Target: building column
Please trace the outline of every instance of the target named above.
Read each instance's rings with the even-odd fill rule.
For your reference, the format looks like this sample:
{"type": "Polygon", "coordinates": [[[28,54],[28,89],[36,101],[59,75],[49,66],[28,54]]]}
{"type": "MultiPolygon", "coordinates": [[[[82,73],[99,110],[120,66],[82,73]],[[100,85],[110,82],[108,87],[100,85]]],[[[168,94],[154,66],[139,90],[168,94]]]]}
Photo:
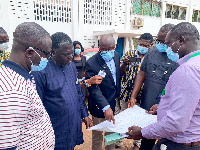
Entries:
{"type": "Polygon", "coordinates": [[[117,44],[118,36],[118,34],[113,34],[113,37],[115,41],[115,46],[117,44]]]}
{"type": "Polygon", "coordinates": [[[73,37],[72,35],[73,42],[75,40],[80,40],[79,37],[79,18],[78,20],[79,16],[79,12],[78,14],[79,10],[78,5],[79,7],[78,2],[78,0],[73,0],[71,1],[72,3],[72,31],[73,29],[72,33],[73,37]]]}
{"type": "Polygon", "coordinates": [[[129,47],[129,37],[125,37],[125,44],[124,53],[128,52],[130,48],[129,47]]]}
{"type": "Polygon", "coordinates": [[[83,45],[84,43],[84,32],[82,31],[84,24],[84,0],[78,0],[78,6],[79,10],[78,8],[79,14],[77,20],[78,18],[78,30],[79,28],[78,33],[78,39],[83,45]]]}
{"type": "Polygon", "coordinates": [[[161,27],[165,24],[165,20],[164,22],[165,18],[166,4],[168,3],[164,2],[161,2],[161,9],[162,7],[161,14],[161,23],[160,27],[161,27]]]}
{"type": "Polygon", "coordinates": [[[189,3],[188,8],[187,6],[186,17],[186,21],[191,23],[192,21],[193,9],[192,4],[192,0],[190,0],[189,3]]]}
{"type": "Polygon", "coordinates": [[[131,0],[126,0],[126,5],[125,18],[125,30],[130,30],[130,13],[131,15],[130,10],[131,6],[130,8],[131,4],[131,0]]]}
{"type": "Polygon", "coordinates": [[[130,45],[129,43],[130,47],[130,50],[134,50],[134,46],[132,37],[129,37],[129,41],[130,45]]]}

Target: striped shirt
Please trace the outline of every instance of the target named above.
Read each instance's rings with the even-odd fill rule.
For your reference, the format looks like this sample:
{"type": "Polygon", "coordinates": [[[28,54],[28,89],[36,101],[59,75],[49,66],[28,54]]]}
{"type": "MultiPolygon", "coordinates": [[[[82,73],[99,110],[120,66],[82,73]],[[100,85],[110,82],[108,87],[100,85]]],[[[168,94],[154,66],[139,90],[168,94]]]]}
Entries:
{"type": "MultiPolygon", "coordinates": [[[[126,73],[122,76],[121,83],[121,87],[120,100],[122,100],[126,102],[128,102],[130,99],[133,88],[134,82],[137,75],[140,70],[141,65],[143,60],[143,58],[142,57],[141,62],[129,62],[129,63],[126,68],[126,73]]],[[[140,57],[137,50],[131,50],[126,53],[125,54],[122,58],[120,62],[120,67],[123,63],[124,59],[125,56],[134,57],[140,57]]],[[[137,100],[140,101],[141,97],[142,89],[142,87],[140,91],[138,94],[137,100]]]]}
{"type": "Polygon", "coordinates": [[[51,122],[49,117],[36,90],[36,86],[32,77],[32,80],[28,72],[18,65],[10,61],[6,60],[0,69],[0,149],[5,149],[15,147],[18,149],[28,149],[35,150],[39,149],[52,150],[54,149],[55,138],[51,122]]]}

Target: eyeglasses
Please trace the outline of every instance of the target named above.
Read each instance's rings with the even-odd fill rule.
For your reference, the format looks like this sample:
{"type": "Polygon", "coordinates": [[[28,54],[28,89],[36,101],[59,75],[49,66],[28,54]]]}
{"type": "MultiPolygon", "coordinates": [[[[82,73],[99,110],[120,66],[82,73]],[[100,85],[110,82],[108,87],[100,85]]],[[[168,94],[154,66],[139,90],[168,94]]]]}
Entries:
{"type": "Polygon", "coordinates": [[[50,59],[52,55],[52,53],[51,52],[47,52],[38,48],[34,47],[29,47],[24,50],[26,50],[30,48],[35,49],[33,50],[37,50],[43,53],[47,56],[47,59],[50,59]]]}
{"type": "Polygon", "coordinates": [[[157,39],[155,40],[156,44],[161,44],[165,45],[166,43],[163,41],[157,39]]]}

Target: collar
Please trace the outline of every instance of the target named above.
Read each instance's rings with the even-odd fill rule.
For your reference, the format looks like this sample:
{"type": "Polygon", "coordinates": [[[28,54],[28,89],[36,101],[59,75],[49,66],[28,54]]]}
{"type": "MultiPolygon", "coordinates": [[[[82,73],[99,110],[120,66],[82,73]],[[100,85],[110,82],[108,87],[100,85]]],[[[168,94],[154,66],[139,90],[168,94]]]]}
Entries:
{"type": "Polygon", "coordinates": [[[190,53],[181,58],[176,62],[180,65],[181,65],[186,62],[189,58],[191,56],[198,52],[200,52],[200,50],[196,50],[196,51],[190,53]]]}
{"type": "Polygon", "coordinates": [[[58,67],[64,69],[72,63],[72,62],[68,65],[64,65],[58,66],[51,57],[48,61],[50,63],[56,67],[58,67]]]}
{"type": "Polygon", "coordinates": [[[31,79],[31,75],[23,68],[17,64],[11,61],[7,60],[6,59],[3,63],[4,66],[8,67],[16,72],[25,78],[26,80],[31,79]]]}

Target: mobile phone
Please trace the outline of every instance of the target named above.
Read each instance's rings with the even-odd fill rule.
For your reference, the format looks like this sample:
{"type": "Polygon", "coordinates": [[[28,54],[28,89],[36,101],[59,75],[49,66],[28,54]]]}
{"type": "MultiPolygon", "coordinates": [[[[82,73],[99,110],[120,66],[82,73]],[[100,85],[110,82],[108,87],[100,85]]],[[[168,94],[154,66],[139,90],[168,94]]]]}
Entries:
{"type": "Polygon", "coordinates": [[[128,57],[129,61],[132,62],[141,62],[141,58],[139,57],[128,57]]]}

